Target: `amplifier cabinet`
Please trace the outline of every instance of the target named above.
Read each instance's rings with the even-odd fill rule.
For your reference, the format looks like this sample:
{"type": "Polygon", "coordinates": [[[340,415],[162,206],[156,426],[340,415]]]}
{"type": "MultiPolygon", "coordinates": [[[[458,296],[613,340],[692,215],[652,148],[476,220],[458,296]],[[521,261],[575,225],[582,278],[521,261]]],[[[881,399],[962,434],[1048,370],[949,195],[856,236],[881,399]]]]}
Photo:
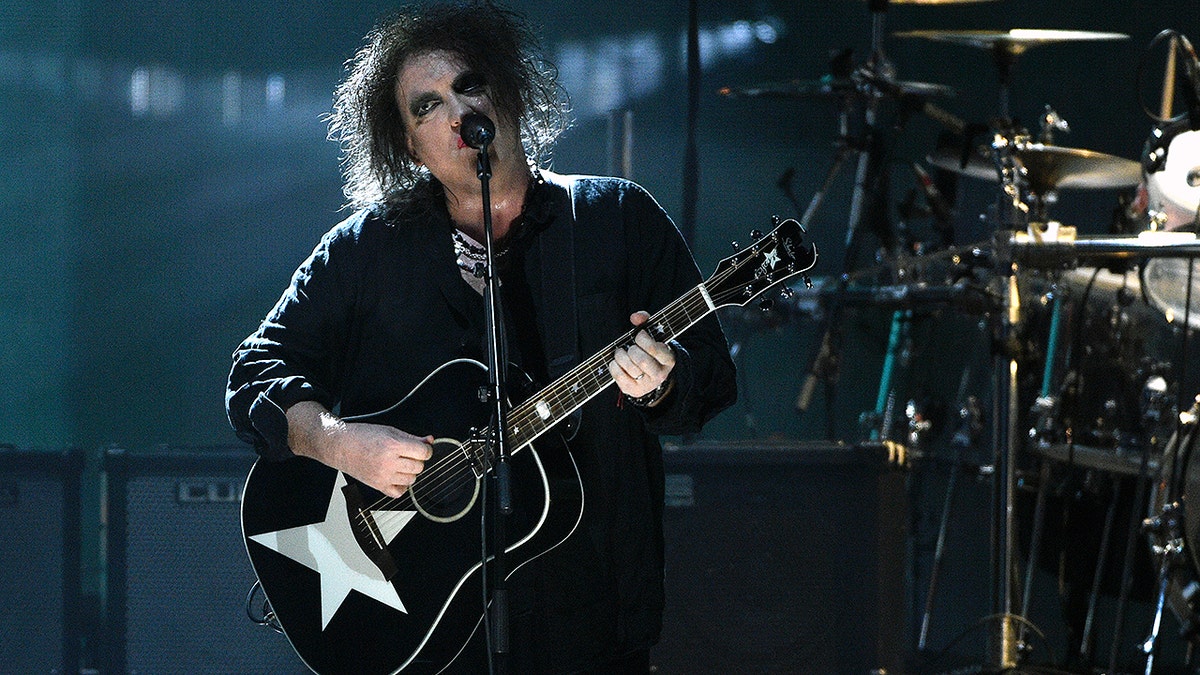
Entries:
{"type": "Polygon", "coordinates": [[[907,502],[904,471],[896,468],[885,447],[836,444],[696,444],[665,449],[666,479],[665,528],[666,602],[662,640],[651,654],[658,673],[841,673],[900,672],[904,662],[907,502]]]}
{"type": "Polygon", "coordinates": [[[0,627],[0,671],[33,674],[79,672],[81,628],[80,624],[80,489],[84,455],[78,450],[56,451],[21,450],[7,444],[0,447],[0,627]]]}
{"type": "Polygon", "coordinates": [[[184,448],[137,452],[112,449],[104,457],[107,511],[107,674],[236,673],[240,675],[309,673],[283,635],[250,620],[245,606],[255,578],[240,532],[240,500],[244,483],[256,455],[247,448],[184,448]]]}

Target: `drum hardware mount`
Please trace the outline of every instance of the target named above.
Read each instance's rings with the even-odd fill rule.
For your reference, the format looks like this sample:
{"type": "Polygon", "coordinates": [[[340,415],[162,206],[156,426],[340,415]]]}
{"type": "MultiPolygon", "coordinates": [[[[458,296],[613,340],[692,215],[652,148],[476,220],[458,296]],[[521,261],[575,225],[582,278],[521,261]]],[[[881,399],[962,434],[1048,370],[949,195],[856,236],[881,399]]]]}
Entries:
{"type": "Polygon", "coordinates": [[[1158,589],[1155,601],[1155,611],[1150,634],[1139,646],[1146,655],[1145,675],[1151,675],[1153,669],[1154,653],[1161,627],[1164,607],[1166,602],[1170,576],[1169,571],[1183,553],[1182,508],[1178,502],[1171,502],[1164,505],[1159,514],[1148,518],[1143,522],[1143,530],[1148,534],[1157,535],[1162,539],[1162,543],[1153,545],[1153,552],[1160,557],[1158,573],[1158,589]]]}
{"type": "MultiPolygon", "coordinates": [[[[1016,593],[1013,535],[1016,526],[1005,514],[1012,509],[1015,490],[1028,487],[1034,475],[1019,472],[1016,447],[1037,439],[1018,437],[1018,431],[1037,433],[1018,422],[1017,367],[1027,366],[1019,299],[1017,267],[1061,269],[1076,266],[1090,257],[1139,260],[1147,252],[1120,239],[1104,242],[1051,241],[1037,252],[1023,242],[1002,241],[1000,237],[1026,233],[1031,225],[1049,224],[1046,212],[1062,187],[1109,187],[1129,181],[1129,162],[1086,151],[1053,146],[1055,133],[1070,131],[1068,124],[1048,105],[1042,115],[1040,132],[1035,137],[1024,129],[1012,128],[1008,112],[1008,90],[1015,61],[1027,48],[1052,42],[1093,39],[1124,39],[1128,36],[1067,31],[1009,31],[1002,35],[971,36],[992,51],[1000,78],[1001,123],[982,128],[988,135],[980,163],[1003,188],[992,223],[1012,230],[997,235],[994,245],[980,248],[996,252],[985,275],[987,308],[982,311],[992,322],[991,336],[995,371],[992,424],[992,459],[978,473],[991,476],[1000,503],[993,506],[993,562],[993,578],[1004,578],[992,595],[1005,604],[999,613],[998,633],[990,643],[986,668],[1019,669],[1029,646],[1024,642],[1026,620],[1012,611],[1016,593]]],[[[802,223],[809,226],[833,182],[849,159],[857,159],[856,181],[847,231],[846,269],[827,285],[784,302],[786,306],[801,313],[805,302],[825,312],[820,353],[810,363],[810,381],[818,371],[827,383],[836,379],[839,341],[830,329],[842,307],[864,297],[864,289],[850,284],[859,271],[851,271],[852,250],[862,227],[872,222],[873,181],[884,168],[869,163],[887,148],[875,134],[891,130],[877,123],[879,101],[929,95],[894,79],[894,70],[882,55],[882,22],[888,2],[873,1],[872,6],[872,54],[865,66],[844,70],[837,81],[822,79],[819,87],[798,83],[773,91],[741,92],[747,96],[770,95],[793,99],[816,95],[837,97],[843,105],[838,151],[821,187],[804,210],[802,223]],[[854,105],[866,107],[864,127],[851,136],[847,119],[854,105]]],[[[879,437],[905,436],[913,457],[922,458],[920,420],[908,409],[900,413],[896,391],[881,385],[876,408],[859,419],[879,437]]],[[[900,326],[892,365],[904,361],[903,323],[895,319],[930,301],[916,296],[901,300],[892,327],[900,326]]],[[[1060,398],[1047,396],[1038,425],[1053,433],[1060,398]]],[[[779,184],[799,212],[800,204],[789,191],[792,174],[786,173],[779,184]]],[[[909,292],[921,291],[925,282],[900,281],[909,292]]],[[[888,253],[901,262],[904,250],[885,244],[888,253]]],[[[1030,584],[1026,583],[1022,614],[1028,609],[1030,584]]],[[[879,288],[871,288],[865,295],[879,295],[879,288]]],[[[956,437],[956,447],[970,436],[956,437]]]]}

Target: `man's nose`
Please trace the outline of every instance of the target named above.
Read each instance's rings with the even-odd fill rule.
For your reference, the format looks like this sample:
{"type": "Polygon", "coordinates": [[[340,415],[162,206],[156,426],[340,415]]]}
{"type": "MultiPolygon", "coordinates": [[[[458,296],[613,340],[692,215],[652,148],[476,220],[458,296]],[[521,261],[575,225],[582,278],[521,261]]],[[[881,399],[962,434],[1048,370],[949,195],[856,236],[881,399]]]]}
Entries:
{"type": "Polygon", "coordinates": [[[452,127],[457,128],[461,125],[463,116],[473,112],[478,112],[471,105],[457,97],[452,97],[450,104],[452,113],[450,117],[452,121],[452,127]]]}

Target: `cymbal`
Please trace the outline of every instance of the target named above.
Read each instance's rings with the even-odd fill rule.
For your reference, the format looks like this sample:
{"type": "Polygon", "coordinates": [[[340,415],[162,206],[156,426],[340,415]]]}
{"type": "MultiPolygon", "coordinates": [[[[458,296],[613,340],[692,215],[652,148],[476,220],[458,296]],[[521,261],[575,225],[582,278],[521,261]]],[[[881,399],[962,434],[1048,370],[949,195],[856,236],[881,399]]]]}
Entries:
{"type": "Polygon", "coordinates": [[[1013,29],[1008,31],[966,30],[920,30],[897,32],[894,36],[903,38],[912,37],[991,50],[998,49],[1016,55],[1033,46],[1062,42],[1099,41],[1124,40],[1129,39],[1129,35],[1118,33],[1068,30],[1038,29],[1013,29]]]}
{"type": "MultiPolygon", "coordinates": [[[[1139,162],[1089,150],[1019,141],[1016,145],[1016,160],[1025,170],[1025,176],[1033,192],[1040,194],[1057,189],[1097,189],[1130,187],[1140,183],[1142,166],[1139,162]]],[[[955,147],[940,148],[927,158],[934,166],[976,178],[998,182],[1000,178],[988,146],[979,146],[969,157],[964,167],[960,154],[955,147]]]]}
{"type": "MultiPolygon", "coordinates": [[[[824,77],[817,80],[792,80],[768,83],[744,88],[724,87],[718,89],[718,94],[729,97],[764,98],[791,100],[830,97],[847,97],[859,94],[861,90],[853,79],[824,77]]],[[[903,96],[931,97],[935,96],[952,97],[956,95],[956,90],[944,85],[912,81],[895,81],[893,90],[903,96]]]]}

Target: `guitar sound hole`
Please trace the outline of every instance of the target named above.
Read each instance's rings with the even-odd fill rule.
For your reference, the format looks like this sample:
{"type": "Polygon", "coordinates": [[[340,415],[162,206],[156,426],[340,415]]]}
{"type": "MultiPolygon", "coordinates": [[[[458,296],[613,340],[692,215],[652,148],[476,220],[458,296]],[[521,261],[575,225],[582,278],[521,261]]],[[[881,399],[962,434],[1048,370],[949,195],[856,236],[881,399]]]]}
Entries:
{"type": "Polygon", "coordinates": [[[410,494],[418,512],[433,521],[446,522],[456,520],[470,510],[479,495],[479,482],[469,465],[444,461],[446,446],[451,446],[449,453],[453,458],[461,456],[461,445],[449,439],[438,439],[434,444],[434,456],[425,466],[433,468],[419,475],[416,481],[410,488],[410,494]]]}

